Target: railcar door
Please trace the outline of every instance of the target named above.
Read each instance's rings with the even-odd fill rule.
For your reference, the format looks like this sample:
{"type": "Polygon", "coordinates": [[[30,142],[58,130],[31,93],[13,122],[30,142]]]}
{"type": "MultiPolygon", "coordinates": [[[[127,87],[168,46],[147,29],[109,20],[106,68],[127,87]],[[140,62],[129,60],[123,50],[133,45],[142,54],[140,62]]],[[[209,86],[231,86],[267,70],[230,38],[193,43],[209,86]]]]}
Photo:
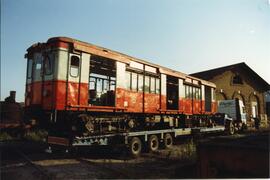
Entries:
{"type": "Polygon", "coordinates": [[[205,111],[207,112],[211,112],[211,102],[212,100],[211,87],[207,86],[205,86],[205,111]]]}
{"type": "Polygon", "coordinates": [[[55,53],[53,52],[44,52],[42,56],[42,65],[41,78],[42,82],[41,87],[41,97],[42,107],[46,109],[51,109],[53,105],[53,98],[54,94],[53,87],[54,66],[55,62],[55,53]]]}
{"type": "Polygon", "coordinates": [[[91,56],[90,64],[90,68],[89,89],[89,97],[88,102],[90,105],[99,106],[115,106],[115,99],[116,77],[116,66],[115,61],[109,59],[94,55],[91,56]]]}
{"type": "Polygon", "coordinates": [[[171,76],[167,75],[167,97],[166,95],[167,99],[167,109],[170,110],[178,110],[178,98],[179,100],[178,78],[171,76]]]}

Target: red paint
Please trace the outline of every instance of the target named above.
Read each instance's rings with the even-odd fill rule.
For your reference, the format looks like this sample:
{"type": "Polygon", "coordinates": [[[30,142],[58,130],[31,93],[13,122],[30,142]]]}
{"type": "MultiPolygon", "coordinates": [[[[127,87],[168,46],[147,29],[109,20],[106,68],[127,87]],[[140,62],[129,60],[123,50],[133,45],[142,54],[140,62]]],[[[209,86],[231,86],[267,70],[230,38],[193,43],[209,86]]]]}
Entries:
{"type": "Polygon", "coordinates": [[[165,95],[161,95],[161,107],[160,107],[162,111],[165,111],[167,108],[167,99],[165,95]]]}
{"type": "Polygon", "coordinates": [[[69,44],[64,42],[56,41],[57,42],[53,42],[49,44],[48,45],[54,48],[63,48],[68,49],[69,48],[69,44]]]}
{"type": "Polygon", "coordinates": [[[184,99],[182,100],[183,104],[182,107],[183,105],[183,110],[184,114],[188,114],[188,115],[192,114],[192,100],[190,99],[184,99]]]}
{"type": "Polygon", "coordinates": [[[79,86],[79,83],[69,82],[68,85],[68,96],[66,96],[66,90],[67,90],[65,81],[45,81],[43,85],[43,93],[42,90],[42,82],[37,82],[27,85],[27,89],[26,106],[36,105],[40,105],[43,109],[48,110],[52,109],[61,110],[65,109],[66,105],[66,103],[69,105],[88,105],[88,83],[81,83],[80,86],[79,86]],[[80,87],[80,97],[79,94],[79,88],[80,87]],[[67,101],[66,97],[68,97],[67,101]]]}
{"type": "Polygon", "coordinates": [[[199,100],[195,100],[194,98],[193,103],[193,114],[201,114],[201,101],[199,100]]]}
{"type": "Polygon", "coordinates": [[[127,109],[126,112],[141,113],[143,112],[148,113],[159,113],[160,105],[160,96],[159,94],[155,94],[145,93],[144,96],[144,112],[143,109],[143,93],[141,92],[137,92],[129,90],[126,90],[121,88],[117,88],[116,93],[116,107],[119,108],[125,108],[127,109]],[[124,105],[126,101],[126,108],[124,105]]]}
{"type": "Polygon", "coordinates": [[[128,102],[127,103],[127,112],[135,112],[140,113],[138,112],[143,112],[143,93],[135,92],[127,90],[125,90],[124,93],[125,94],[124,97],[124,101],[128,102]]]}
{"type": "Polygon", "coordinates": [[[157,113],[160,111],[158,111],[160,108],[160,95],[158,94],[145,93],[145,106],[144,104],[145,111],[143,112],[148,113],[157,113]]]}

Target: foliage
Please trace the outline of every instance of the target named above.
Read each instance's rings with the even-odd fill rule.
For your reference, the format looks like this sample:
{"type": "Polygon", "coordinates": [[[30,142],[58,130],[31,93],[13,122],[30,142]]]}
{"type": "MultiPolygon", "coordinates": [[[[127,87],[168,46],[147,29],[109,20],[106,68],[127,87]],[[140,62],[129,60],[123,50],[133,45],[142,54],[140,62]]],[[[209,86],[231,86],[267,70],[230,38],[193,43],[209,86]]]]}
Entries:
{"type": "Polygon", "coordinates": [[[39,142],[45,142],[46,140],[46,138],[48,134],[48,132],[44,130],[32,130],[30,131],[25,133],[24,138],[27,140],[39,142]]]}

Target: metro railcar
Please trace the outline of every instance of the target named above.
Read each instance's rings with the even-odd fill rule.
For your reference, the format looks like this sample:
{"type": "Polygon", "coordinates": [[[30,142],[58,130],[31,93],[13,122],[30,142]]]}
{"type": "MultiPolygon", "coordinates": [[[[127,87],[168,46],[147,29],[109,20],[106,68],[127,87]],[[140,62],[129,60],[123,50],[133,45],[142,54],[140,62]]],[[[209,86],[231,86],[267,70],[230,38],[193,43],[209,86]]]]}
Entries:
{"type": "Polygon", "coordinates": [[[161,129],[167,127],[183,127],[208,126],[211,122],[211,115],[215,113],[217,109],[217,105],[215,99],[215,84],[204,80],[193,77],[183,73],[105,48],[70,38],[64,37],[55,37],[49,39],[47,42],[34,44],[28,48],[25,56],[27,59],[27,71],[25,97],[25,108],[28,119],[34,120],[42,126],[52,129],[56,132],[67,132],[78,135],[85,135],[101,133],[108,133],[118,131],[135,131],[139,129],[151,129],[156,128],[161,129]]]}

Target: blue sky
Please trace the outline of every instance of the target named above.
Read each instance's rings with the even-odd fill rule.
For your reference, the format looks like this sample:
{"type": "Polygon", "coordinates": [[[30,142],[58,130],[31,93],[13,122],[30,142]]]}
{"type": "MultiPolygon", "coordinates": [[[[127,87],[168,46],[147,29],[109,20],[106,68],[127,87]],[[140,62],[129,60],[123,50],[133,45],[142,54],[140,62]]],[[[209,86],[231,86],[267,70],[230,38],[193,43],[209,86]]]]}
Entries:
{"type": "Polygon", "coordinates": [[[1,100],[8,96],[10,90],[17,90],[17,101],[23,101],[25,84],[26,64],[24,57],[27,48],[33,43],[46,41],[49,37],[58,36],[67,36],[119,51],[126,54],[140,58],[186,73],[191,73],[240,62],[245,62],[269,83],[270,79],[270,1],[266,0],[151,0],[79,0],[75,1],[69,0],[1,0],[1,100]]]}

